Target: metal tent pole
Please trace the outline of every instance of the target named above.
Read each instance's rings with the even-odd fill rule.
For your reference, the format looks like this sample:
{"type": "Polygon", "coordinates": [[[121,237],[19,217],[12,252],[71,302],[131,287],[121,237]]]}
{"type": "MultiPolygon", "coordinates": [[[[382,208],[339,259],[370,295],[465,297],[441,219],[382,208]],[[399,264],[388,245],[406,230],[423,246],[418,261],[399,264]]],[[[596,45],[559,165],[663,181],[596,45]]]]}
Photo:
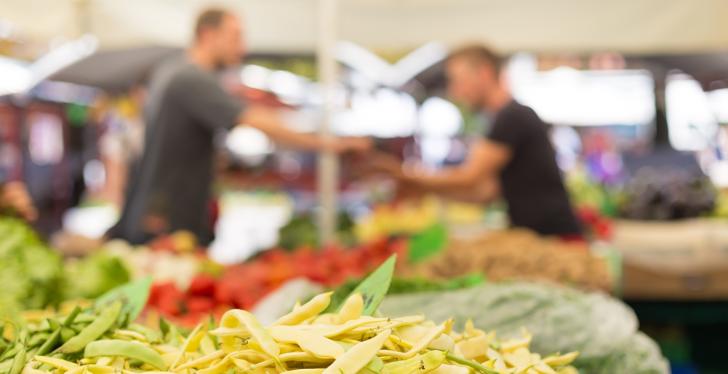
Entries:
{"type": "MultiPolygon", "coordinates": [[[[317,63],[323,101],[323,121],[319,131],[321,137],[331,137],[331,123],[334,107],[334,97],[337,78],[337,67],[334,52],[337,36],[337,16],[338,0],[318,0],[318,36],[317,63]]],[[[320,206],[319,217],[319,232],[322,243],[329,243],[334,240],[337,224],[338,172],[338,159],[336,155],[330,152],[324,152],[318,156],[318,194],[320,206]]]]}

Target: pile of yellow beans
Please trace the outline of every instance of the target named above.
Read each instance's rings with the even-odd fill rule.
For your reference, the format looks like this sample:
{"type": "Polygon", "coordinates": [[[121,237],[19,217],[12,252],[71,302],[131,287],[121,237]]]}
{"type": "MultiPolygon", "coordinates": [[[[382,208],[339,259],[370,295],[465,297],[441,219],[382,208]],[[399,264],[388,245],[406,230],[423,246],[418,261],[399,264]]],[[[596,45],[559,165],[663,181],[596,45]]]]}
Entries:
{"type": "Polygon", "coordinates": [[[524,331],[522,338],[499,341],[495,334],[481,331],[468,322],[462,333],[453,332],[451,319],[439,325],[419,315],[395,318],[362,315],[365,302],[360,294],[351,295],[336,313],[324,313],[330,302],[331,293],[324,293],[301,305],[297,304],[292,311],[269,326],[262,326],[250,312],[242,310],[230,310],[223,315],[218,326],[201,324],[185,337],[180,334],[169,334],[161,341],[153,342],[131,331],[117,331],[112,339],[97,340],[85,347],[83,356],[76,360],[61,359],[51,356],[36,356],[26,364],[22,373],[121,373],[150,372],[211,374],[216,373],[360,374],[405,374],[420,373],[453,374],[483,373],[488,374],[570,374],[578,372],[569,364],[578,356],[575,352],[544,357],[529,351],[530,335],[524,331]]]}

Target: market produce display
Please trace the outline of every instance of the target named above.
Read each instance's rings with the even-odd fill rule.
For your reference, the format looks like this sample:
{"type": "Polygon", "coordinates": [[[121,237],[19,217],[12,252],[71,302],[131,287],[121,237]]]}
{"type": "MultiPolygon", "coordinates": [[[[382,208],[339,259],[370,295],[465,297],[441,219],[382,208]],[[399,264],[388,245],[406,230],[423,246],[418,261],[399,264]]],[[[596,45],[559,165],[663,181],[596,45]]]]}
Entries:
{"type": "Polygon", "coordinates": [[[302,247],[290,252],[278,249],[266,251],[248,262],[227,267],[218,277],[200,273],[189,278],[183,286],[172,280],[159,280],[153,285],[149,306],[165,317],[186,326],[192,326],[209,314],[221,315],[224,310],[234,307],[246,309],[251,309],[265,296],[291,279],[304,278],[328,287],[335,287],[351,279],[360,279],[394,253],[403,253],[406,249],[406,242],[402,240],[380,240],[350,248],[332,246],[316,251],[308,247],[302,247]]]}
{"type": "Polygon", "coordinates": [[[9,317],[23,309],[43,308],[48,305],[61,302],[61,288],[63,276],[61,256],[52,251],[42,242],[31,228],[21,221],[13,218],[0,218],[0,285],[0,306],[0,317],[9,317]]]}
{"type": "Polygon", "coordinates": [[[460,328],[464,320],[472,319],[474,326],[481,329],[497,331],[499,335],[507,338],[518,337],[522,327],[533,333],[532,350],[538,353],[580,351],[580,356],[573,364],[582,373],[593,374],[619,373],[642,374],[669,374],[668,365],[655,343],[637,331],[637,320],[632,310],[619,301],[600,293],[585,293],[570,288],[535,283],[514,282],[510,283],[488,283],[463,290],[388,296],[383,302],[379,310],[386,315],[397,316],[422,313],[438,323],[453,317],[457,322],[454,327],[460,328]]]}
{"type": "Polygon", "coordinates": [[[132,279],[139,279],[151,275],[157,282],[171,282],[183,289],[187,288],[191,282],[193,277],[210,266],[215,267],[206,258],[202,252],[179,251],[174,245],[174,240],[171,236],[157,241],[154,248],[145,246],[133,246],[126,242],[119,240],[113,240],[105,244],[102,250],[107,253],[120,259],[130,271],[132,279]]]}
{"type": "Polygon", "coordinates": [[[452,239],[445,251],[423,263],[402,267],[400,274],[404,276],[420,276],[430,279],[447,279],[477,272],[485,275],[488,280],[498,281],[519,279],[548,281],[561,283],[589,289],[612,290],[612,283],[606,261],[591,254],[583,244],[571,244],[552,239],[542,238],[528,231],[515,229],[489,233],[475,239],[463,240],[452,239]]]}
{"type": "MultiPolygon", "coordinates": [[[[279,240],[278,247],[289,250],[305,247],[319,248],[322,244],[319,238],[319,230],[314,216],[309,214],[295,216],[284,226],[279,231],[279,240]]],[[[343,212],[338,215],[337,223],[338,225],[336,234],[337,242],[345,246],[351,246],[355,244],[356,240],[353,232],[354,222],[349,214],[343,212]]]]}
{"type": "MultiPolygon", "coordinates": [[[[485,282],[485,277],[479,273],[446,280],[433,280],[420,277],[414,278],[401,278],[397,277],[393,278],[390,285],[388,295],[405,294],[423,292],[439,291],[456,290],[475,286],[485,282]]],[[[346,282],[337,288],[335,292],[336,295],[349,295],[358,285],[361,281],[353,279],[346,282]]]]}
{"type": "MultiPolygon", "coordinates": [[[[83,308],[80,303],[73,308],[55,314],[43,311],[25,312],[23,320],[18,324],[4,324],[0,336],[0,372],[10,374],[47,372],[51,373],[70,372],[78,365],[71,362],[85,363],[85,360],[102,355],[113,356],[118,360],[132,359],[155,363],[157,353],[130,341],[136,340],[147,341],[159,340],[160,336],[153,330],[133,322],[138,316],[148,294],[149,282],[144,281],[119,287],[98,299],[95,306],[83,308]]],[[[113,363],[108,359],[109,366],[113,363]]],[[[106,371],[113,371],[111,367],[106,371]]]]}
{"type": "Polygon", "coordinates": [[[621,208],[621,216],[625,218],[644,220],[667,220],[688,218],[706,215],[712,212],[716,203],[716,190],[708,177],[678,169],[672,170],[663,170],[648,168],[642,168],[628,181],[624,188],[624,202],[621,208]]]}
{"type": "Polygon", "coordinates": [[[367,373],[501,373],[577,373],[570,364],[577,356],[577,352],[543,357],[528,350],[532,336],[527,333],[516,339],[497,340],[495,333],[487,333],[466,322],[463,333],[455,333],[452,320],[437,324],[417,315],[395,318],[363,316],[365,301],[360,293],[351,295],[337,313],[322,313],[329,305],[330,293],[325,293],[294,309],[270,326],[264,327],[247,311],[236,309],[227,311],[216,328],[211,329],[208,323],[200,324],[185,337],[172,327],[163,323],[157,331],[128,323],[128,315],[124,315],[121,303],[117,301],[96,311],[82,313],[77,308],[67,316],[45,319],[2,340],[2,368],[11,374],[26,373],[147,372],[214,373],[236,372],[269,373],[321,373],[342,374],[367,373]]]}
{"type": "Polygon", "coordinates": [[[578,209],[587,208],[607,217],[613,217],[617,215],[618,211],[618,201],[617,194],[614,189],[593,180],[585,170],[579,168],[570,172],[566,175],[565,184],[569,193],[571,203],[578,209]]]}
{"type": "Polygon", "coordinates": [[[65,279],[63,286],[63,296],[65,300],[88,299],[93,299],[114,288],[124,284],[131,280],[131,274],[124,262],[119,257],[104,251],[100,251],[83,258],[66,260],[64,265],[65,279]]]}
{"type": "Polygon", "coordinates": [[[407,201],[392,205],[381,205],[375,206],[372,212],[357,223],[354,230],[358,239],[362,242],[379,239],[395,235],[400,235],[413,234],[425,230],[430,226],[438,222],[438,206],[436,200],[432,199],[427,199],[420,201],[407,201]]]}

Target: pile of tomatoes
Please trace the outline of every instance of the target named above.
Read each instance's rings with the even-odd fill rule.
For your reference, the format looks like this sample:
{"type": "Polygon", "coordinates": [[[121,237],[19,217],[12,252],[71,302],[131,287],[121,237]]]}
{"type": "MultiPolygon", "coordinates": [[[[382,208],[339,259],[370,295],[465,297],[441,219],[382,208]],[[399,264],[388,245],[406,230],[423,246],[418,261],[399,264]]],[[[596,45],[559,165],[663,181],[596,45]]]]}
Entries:
{"type": "Polygon", "coordinates": [[[210,315],[219,315],[229,308],[238,308],[250,310],[264,297],[288,281],[297,278],[304,278],[327,287],[335,287],[349,280],[363,277],[393,254],[405,255],[408,246],[404,239],[383,239],[351,248],[344,248],[337,246],[330,246],[317,250],[306,247],[299,248],[293,251],[278,249],[269,250],[244,263],[227,267],[220,276],[198,274],[192,280],[187,290],[182,290],[173,282],[157,283],[153,285],[148,306],[165,317],[183,325],[190,326],[210,315]]]}

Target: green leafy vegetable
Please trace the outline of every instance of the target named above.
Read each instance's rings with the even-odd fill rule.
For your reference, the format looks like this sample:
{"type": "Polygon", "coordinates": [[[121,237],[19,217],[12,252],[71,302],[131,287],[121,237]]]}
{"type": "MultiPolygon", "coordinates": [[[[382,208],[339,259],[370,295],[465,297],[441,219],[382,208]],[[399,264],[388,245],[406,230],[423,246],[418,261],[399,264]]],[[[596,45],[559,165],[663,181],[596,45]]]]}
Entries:
{"type": "Polygon", "coordinates": [[[0,318],[9,318],[13,319],[18,311],[24,309],[38,309],[61,302],[60,288],[62,273],[62,263],[60,255],[46,246],[29,226],[18,219],[3,217],[0,221],[0,285],[0,306],[0,318]]]}
{"type": "Polygon", "coordinates": [[[363,315],[372,315],[377,309],[388,292],[393,275],[396,262],[396,255],[393,255],[383,263],[357,286],[352,292],[343,296],[340,294],[336,297],[332,297],[331,301],[326,311],[337,311],[350,294],[355,293],[360,293],[364,301],[363,315]]]}
{"type": "Polygon", "coordinates": [[[111,303],[119,299],[124,303],[123,310],[127,315],[128,321],[132,321],[136,319],[144,308],[149,297],[152,281],[152,277],[145,277],[114,289],[108,292],[97,299],[96,305],[99,306],[111,303]]]}

